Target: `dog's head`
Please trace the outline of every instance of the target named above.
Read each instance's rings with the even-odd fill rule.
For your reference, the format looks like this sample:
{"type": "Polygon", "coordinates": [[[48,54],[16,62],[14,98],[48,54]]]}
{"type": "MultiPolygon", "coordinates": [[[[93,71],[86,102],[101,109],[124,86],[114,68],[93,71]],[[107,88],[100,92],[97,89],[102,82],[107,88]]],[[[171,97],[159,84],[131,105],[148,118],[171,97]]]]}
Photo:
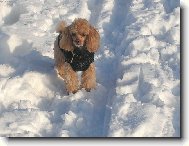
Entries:
{"type": "Polygon", "coordinates": [[[79,18],[75,19],[71,25],[66,27],[65,24],[66,23],[61,22],[58,27],[56,31],[63,34],[63,37],[60,42],[61,47],[65,49],[66,50],[73,50],[74,46],[79,47],[86,46],[87,50],[91,52],[95,52],[98,50],[100,41],[100,37],[99,34],[94,27],[92,27],[86,19],[79,18]]]}
{"type": "Polygon", "coordinates": [[[77,19],[75,19],[73,23],[70,25],[69,29],[70,35],[72,39],[73,45],[75,45],[77,47],[81,47],[85,45],[87,36],[89,35],[90,26],[87,20],[79,18],[77,19]]]}

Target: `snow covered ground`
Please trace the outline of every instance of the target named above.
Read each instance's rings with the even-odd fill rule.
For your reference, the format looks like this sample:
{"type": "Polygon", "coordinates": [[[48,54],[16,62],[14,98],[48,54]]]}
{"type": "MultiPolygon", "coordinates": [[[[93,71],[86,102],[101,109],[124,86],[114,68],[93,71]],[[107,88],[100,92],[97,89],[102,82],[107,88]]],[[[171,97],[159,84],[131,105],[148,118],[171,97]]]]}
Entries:
{"type": "Polygon", "coordinates": [[[180,137],[180,0],[86,0],[54,0],[12,0],[0,2],[0,136],[14,137],[91,137],[180,137]],[[58,77],[54,69],[53,48],[54,40],[58,34],[54,32],[56,25],[60,20],[64,20],[69,24],[77,17],[85,18],[100,31],[101,39],[101,47],[95,57],[98,84],[97,89],[88,93],[84,89],[74,94],[66,95],[65,88],[63,80],[58,77]]]}

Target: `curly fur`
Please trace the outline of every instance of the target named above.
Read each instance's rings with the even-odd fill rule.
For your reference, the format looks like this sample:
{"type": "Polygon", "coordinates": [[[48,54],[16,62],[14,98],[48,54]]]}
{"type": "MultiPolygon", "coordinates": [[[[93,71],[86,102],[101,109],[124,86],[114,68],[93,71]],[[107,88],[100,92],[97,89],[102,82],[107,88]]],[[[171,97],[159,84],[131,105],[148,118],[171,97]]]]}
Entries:
{"type": "MultiPolygon", "coordinates": [[[[64,61],[65,59],[63,54],[58,45],[58,38],[56,38],[56,40],[54,44],[54,52],[55,66],[59,75],[64,79],[68,93],[73,93],[77,92],[80,88],[84,88],[88,91],[95,88],[96,86],[96,77],[95,64],[92,62],[87,70],[82,72],[81,83],[81,85],[79,85],[79,80],[77,74],[72,68],[69,63],[68,63],[64,61]]],[[[100,42],[100,38],[99,34],[95,28],[89,24],[87,20],[79,18],[74,20],[74,21],[71,25],[67,26],[65,22],[60,22],[56,30],[57,32],[62,34],[62,37],[59,43],[60,47],[68,51],[72,51],[74,50],[74,46],[73,39],[71,35],[73,33],[80,34],[84,34],[86,35],[85,42],[86,47],[89,52],[95,52],[98,50],[100,42]]]]}

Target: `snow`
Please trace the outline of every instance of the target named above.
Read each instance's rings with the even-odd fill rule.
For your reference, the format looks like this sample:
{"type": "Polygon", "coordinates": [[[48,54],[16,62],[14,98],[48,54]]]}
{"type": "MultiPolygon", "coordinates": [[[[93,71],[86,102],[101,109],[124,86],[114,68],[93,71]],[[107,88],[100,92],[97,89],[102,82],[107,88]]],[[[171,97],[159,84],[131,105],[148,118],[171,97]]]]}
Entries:
{"type": "Polygon", "coordinates": [[[180,4],[179,0],[172,1],[166,0],[124,0],[58,0],[54,1],[46,0],[28,0],[24,1],[18,0],[9,1],[4,1],[0,2],[0,110],[0,136],[5,137],[180,137],[180,4]],[[101,48],[95,56],[95,60],[97,75],[97,88],[88,93],[83,89],[75,94],[66,95],[65,84],[62,79],[58,77],[54,69],[53,47],[54,41],[58,34],[55,31],[56,26],[59,21],[64,20],[69,24],[77,17],[85,18],[100,31],[101,39],[101,48]]]}

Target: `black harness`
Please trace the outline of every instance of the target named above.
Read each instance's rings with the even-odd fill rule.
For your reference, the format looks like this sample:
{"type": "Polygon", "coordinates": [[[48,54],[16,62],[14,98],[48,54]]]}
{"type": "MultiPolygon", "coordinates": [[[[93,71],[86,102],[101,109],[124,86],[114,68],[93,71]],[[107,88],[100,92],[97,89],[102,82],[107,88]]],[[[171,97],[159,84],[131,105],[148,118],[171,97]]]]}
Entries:
{"type": "Polygon", "coordinates": [[[86,47],[81,48],[75,47],[73,51],[67,51],[62,48],[61,49],[59,43],[61,39],[61,34],[59,34],[58,39],[58,45],[60,49],[63,53],[65,58],[65,62],[69,63],[74,71],[86,71],[89,67],[92,62],[94,62],[94,54],[93,52],[89,52],[86,48],[86,47]]]}

